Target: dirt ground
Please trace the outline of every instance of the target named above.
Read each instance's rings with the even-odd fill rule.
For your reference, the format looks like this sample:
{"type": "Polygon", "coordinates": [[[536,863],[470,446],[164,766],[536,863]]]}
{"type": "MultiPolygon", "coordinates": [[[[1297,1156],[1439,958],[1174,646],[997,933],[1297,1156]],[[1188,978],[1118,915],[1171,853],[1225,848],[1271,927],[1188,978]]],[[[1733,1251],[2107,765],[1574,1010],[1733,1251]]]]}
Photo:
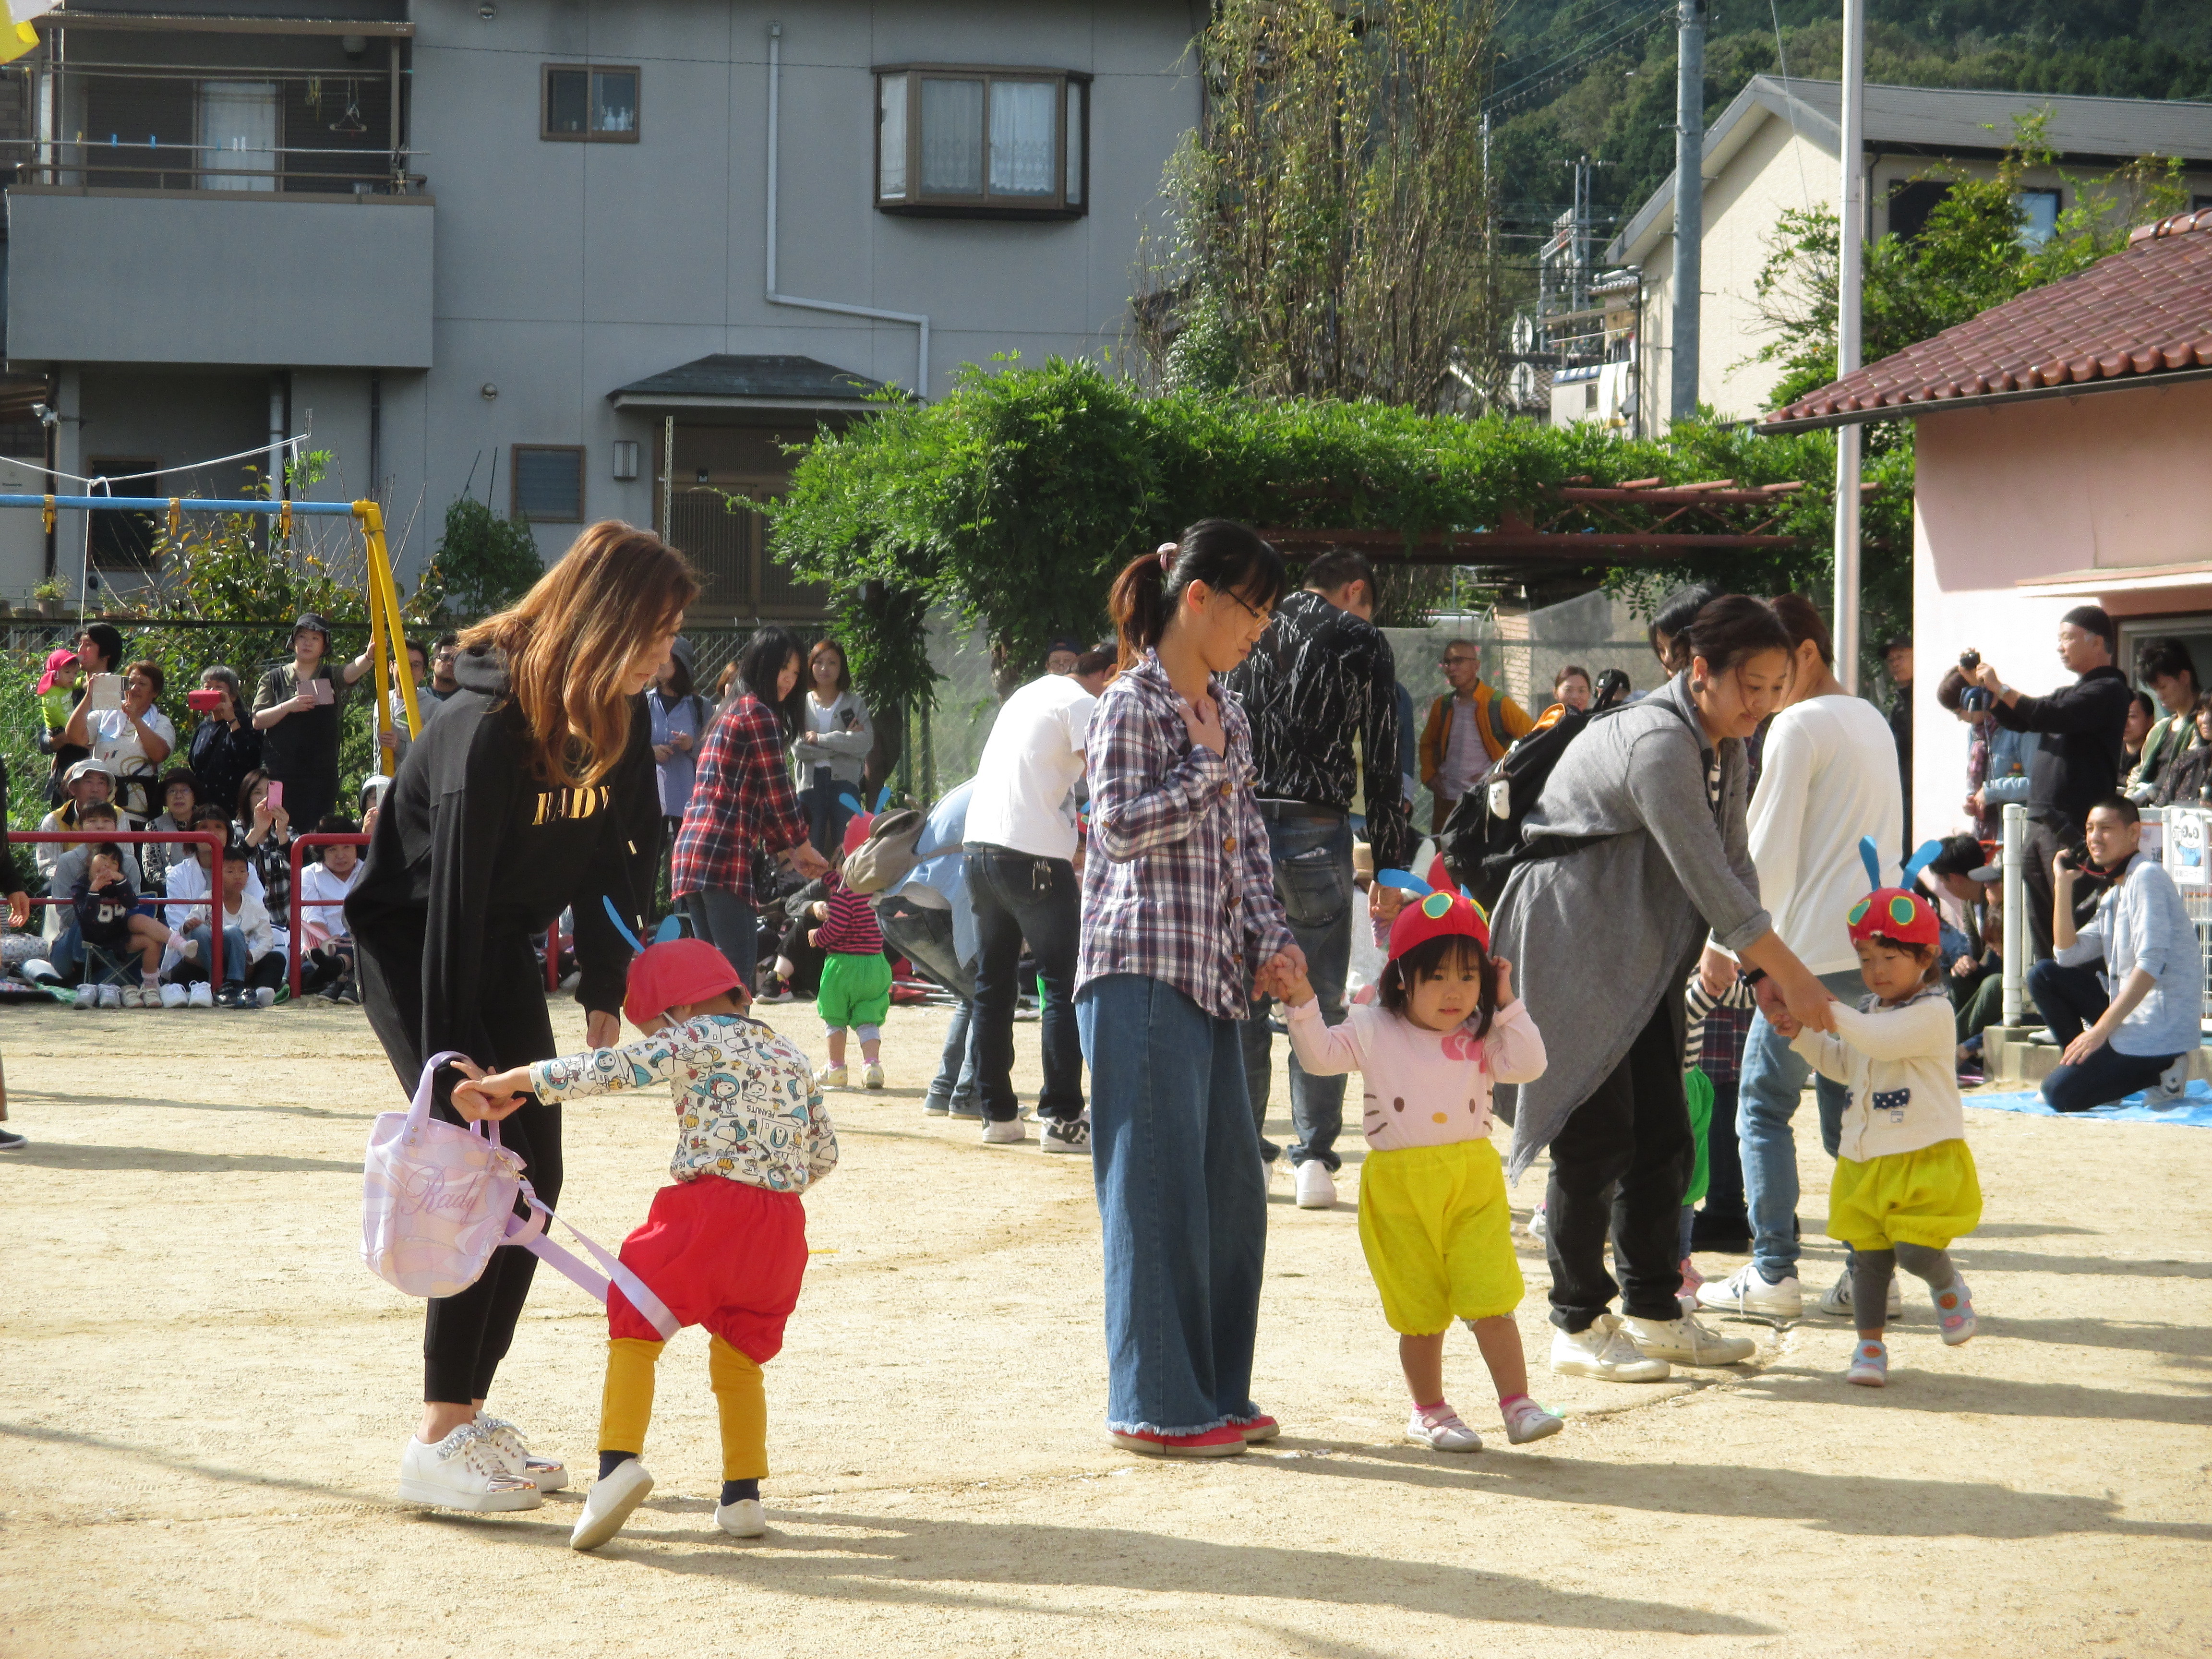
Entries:
{"type": "MultiPolygon", "coordinates": [[[[1220,1463],[1167,1465],[1118,1454],[1104,1439],[1098,1244],[1087,1161],[977,1145],[975,1126],[921,1113],[944,1014],[895,1010],[886,1046],[894,1088],[831,1097],[844,1163],[807,1202],[815,1258],[785,1352],[769,1367],[771,1535],[742,1546],[712,1528],[716,1445],[701,1333],[671,1345],[647,1460],[659,1486],[616,1543],[589,1557],[565,1547],[594,1447],[604,1322],[586,1297],[543,1271],[493,1402],[580,1477],[532,1514],[467,1518],[398,1503],[392,1482],[419,1385],[420,1310],[358,1261],[361,1151],[374,1113],[401,1103],[357,1011],[313,1006],[264,1012],[0,1012],[13,1124],[34,1143],[0,1165],[0,1652],[9,1656],[626,1654],[1297,1655],[1334,1659],[1432,1654],[2202,1654],[2212,1642],[2210,1139],[2188,1129],[1969,1114],[1990,1218],[1960,1252],[1984,1316],[1978,1340],[1947,1351],[1912,1284],[1886,1393],[1841,1383],[1849,1334],[1815,1320],[1761,1338],[1754,1364],[1635,1389],[1550,1375],[1540,1255],[1522,1239],[1534,1392],[1567,1413],[1567,1431],[1538,1449],[1445,1457],[1402,1443],[1403,1384],[1358,1249],[1353,1207],[1302,1213],[1276,1183],[1255,1392],[1286,1426],[1274,1447],[1220,1463]]],[[[566,1217],[609,1243],[641,1220],[671,1144],[665,1099],[636,1097],[570,1110],[566,1217]]],[[[1808,1292],[1834,1276],[1816,1135],[1804,1161],[1808,1292]]],[[[1486,1433],[1498,1422],[1471,1337],[1449,1351],[1452,1395],[1486,1433]]],[[[775,1013],[818,1057],[820,1036],[804,1006],[775,1013]]],[[[1021,1083],[1034,1087],[1035,1027],[1023,1028],[1021,1083]]],[[[1520,1216],[1540,1193],[1540,1168],[1513,1194],[1520,1216]]]]}

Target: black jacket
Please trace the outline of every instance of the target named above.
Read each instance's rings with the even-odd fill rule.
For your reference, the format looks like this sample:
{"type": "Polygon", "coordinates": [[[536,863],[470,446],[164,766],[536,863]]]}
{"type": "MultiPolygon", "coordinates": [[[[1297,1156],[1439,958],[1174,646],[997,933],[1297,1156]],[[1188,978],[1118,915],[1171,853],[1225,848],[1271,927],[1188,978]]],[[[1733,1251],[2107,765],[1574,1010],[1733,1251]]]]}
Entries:
{"type": "MultiPolygon", "coordinates": [[[[461,687],[410,747],[385,799],[363,871],[344,908],[359,949],[374,957],[420,950],[421,1008],[380,1011],[418,1029],[422,1055],[454,1048],[483,1061],[494,1053],[481,1015],[480,977],[488,935],[536,933],[573,908],[580,979],[575,999],[592,1012],[618,1012],[631,949],[609,921],[603,899],[611,898],[629,925],[637,922],[631,884],[631,828],[659,812],[648,741],[641,746],[634,715],[631,745],[602,784],[572,789],[549,788],[531,776],[526,727],[510,701],[505,662],[495,652],[468,651],[456,666],[461,687]]],[[[413,974],[393,974],[395,983],[412,982],[413,974]]]]}
{"type": "Polygon", "coordinates": [[[2092,805],[2115,792],[2123,769],[2124,734],[2132,694],[2126,680],[2114,666],[2104,665],[2088,671],[2074,684],[2040,697],[2021,695],[2014,704],[1997,699],[1990,711],[1998,725],[2011,731],[2039,732],[2043,738],[2031,769],[2029,807],[2033,817],[2062,821],[2072,829],[2080,830],[2092,805]]]}

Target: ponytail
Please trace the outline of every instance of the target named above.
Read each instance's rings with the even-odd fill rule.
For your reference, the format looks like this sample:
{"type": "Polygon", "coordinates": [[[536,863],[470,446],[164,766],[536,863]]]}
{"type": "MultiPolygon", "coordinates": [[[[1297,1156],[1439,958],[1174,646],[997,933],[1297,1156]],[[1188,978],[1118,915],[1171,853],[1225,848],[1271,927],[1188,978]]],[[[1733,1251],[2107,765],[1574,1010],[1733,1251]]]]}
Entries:
{"type": "Polygon", "coordinates": [[[1109,611],[1117,631],[1120,667],[1130,668],[1159,642],[1185,589],[1194,581],[1204,582],[1212,592],[1235,591],[1255,609],[1270,608],[1280,599],[1288,578],[1277,550],[1247,526],[1228,520],[1207,519],[1189,526],[1178,542],[1170,542],[1132,561],[1115,580],[1109,594],[1109,611]]]}

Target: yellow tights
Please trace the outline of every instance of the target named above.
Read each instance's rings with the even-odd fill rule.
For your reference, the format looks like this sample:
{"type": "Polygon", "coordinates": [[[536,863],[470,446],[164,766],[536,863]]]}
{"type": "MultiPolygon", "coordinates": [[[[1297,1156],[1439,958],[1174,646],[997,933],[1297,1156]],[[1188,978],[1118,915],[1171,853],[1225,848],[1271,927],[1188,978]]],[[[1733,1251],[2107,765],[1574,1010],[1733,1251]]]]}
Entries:
{"type": "MultiPolygon", "coordinates": [[[[768,1475],[765,1394],[761,1367],[717,1334],[710,1337],[709,1382],[717,1400],[722,1445],[722,1479],[726,1481],[763,1479],[768,1475]]],[[[611,1339],[604,1390],[599,1449],[642,1453],[652,1414],[657,1362],[665,1344],[642,1339],[611,1339]]]]}

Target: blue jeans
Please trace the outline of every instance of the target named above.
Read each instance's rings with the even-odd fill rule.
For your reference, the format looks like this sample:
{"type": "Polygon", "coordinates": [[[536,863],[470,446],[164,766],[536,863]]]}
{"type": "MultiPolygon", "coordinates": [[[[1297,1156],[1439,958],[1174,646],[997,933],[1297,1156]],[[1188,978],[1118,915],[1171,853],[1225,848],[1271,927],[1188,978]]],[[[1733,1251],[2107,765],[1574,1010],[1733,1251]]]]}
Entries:
{"type": "Polygon", "coordinates": [[[748,991],[754,990],[758,948],[758,912],[755,905],[738,898],[731,890],[709,888],[685,895],[682,902],[691,921],[693,935],[714,945],[730,963],[748,991]]]}
{"type": "MultiPolygon", "coordinates": [[[[1342,1024],[1351,945],[1352,874],[1351,824],[1346,817],[1284,814],[1265,806],[1276,889],[1294,938],[1307,958],[1307,973],[1327,1024],[1342,1024]]],[[[1341,1166],[1334,1144],[1341,1130],[1345,1076],[1309,1076],[1293,1053],[1288,1066],[1295,1142],[1289,1152],[1293,1165],[1318,1158],[1332,1173],[1341,1166]]],[[[1249,1106],[1261,1154],[1271,1162],[1279,1151],[1264,1138],[1271,1086],[1271,998],[1255,996],[1242,1032],[1242,1050],[1249,1106]]]]}
{"type": "MultiPolygon", "coordinates": [[[[2059,1064],[2045,1079],[2041,1090],[2045,1103],[2059,1113],[2085,1111],[2152,1086],[2179,1054],[2147,1056],[2120,1053],[2109,1041],[2078,1065],[2059,1064]]],[[[2093,965],[2064,966],[2051,957],[2033,964],[2026,976],[2037,1008],[2063,1047],[2106,1012],[2110,1000],[2093,965]]]]}
{"type": "Polygon", "coordinates": [[[974,1101],[976,1085],[976,1058],[973,1038],[972,1000],[975,988],[972,971],[958,960],[950,913],[915,905],[901,896],[890,896],[878,902],[878,923],[886,940],[918,969],[959,1000],[953,1010],[938,1072],[927,1091],[930,1103],[939,1109],[967,1105],[974,1101]]]}
{"type": "Polygon", "coordinates": [[[975,915],[978,943],[973,1014],[980,1103],[988,1118],[1006,1122],[1017,1116],[1018,1103],[1011,1081],[1014,1017],[1019,991],[1018,964],[1025,939],[1042,982],[1042,1086],[1037,1100],[1038,1115],[1071,1121],[1083,1113],[1083,1047],[1073,1012],[1073,995],[1079,939],[1080,885],[1071,862],[971,842],[967,859],[969,893],[975,915]]]}
{"type": "MultiPolygon", "coordinates": [[[[222,933],[223,981],[227,984],[237,984],[244,981],[251,962],[250,947],[241,929],[226,926],[222,933]]],[[[185,937],[199,945],[196,965],[199,975],[207,975],[212,955],[212,932],[208,923],[186,930],[185,937]]]]}
{"type": "Polygon", "coordinates": [[[1139,975],[1111,975],[1085,984],[1075,1005],[1085,1051],[1091,1066],[1094,1183],[1102,1220],[1110,1431],[1200,1434],[1256,1415],[1250,1381],[1266,1243],[1266,1193],[1246,1097],[1236,1022],[1213,1018],[1167,982],[1139,975]]]}
{"type": "Polygon", "coordinates": [[[859,798],[863,786],[836,781],[827,766],[813,767],[807,786],[798,792],[797,799],[809,823],[810,842],[826,857],[835,858],[841,848],[843,832],[853,814],[840,798],[848,792],[859,798]]]}
{"type": "MultiPolygon", "coordinates": [[[[1812,1069],[1762,1012],[1754,1017],[1746,1042],[1740,1079],[1737,1127],[1746,1202],[1753,1242],[1753,1258],[1762,1277],[1771,1283],[1795,1275],[1798,1256],[1796,1222],[1801,1186],[1791,1121],[1812,1069]]],[[[1814,1079],[1822,1145],[1832,1159],[1837,1155],[1848,1091],[1840,1084],[1821,1077],[1814,1079]]],[[[1856,969],[1820,975],[1822,985],[1854,1006],[1866,988],[1856,969]]]]}

